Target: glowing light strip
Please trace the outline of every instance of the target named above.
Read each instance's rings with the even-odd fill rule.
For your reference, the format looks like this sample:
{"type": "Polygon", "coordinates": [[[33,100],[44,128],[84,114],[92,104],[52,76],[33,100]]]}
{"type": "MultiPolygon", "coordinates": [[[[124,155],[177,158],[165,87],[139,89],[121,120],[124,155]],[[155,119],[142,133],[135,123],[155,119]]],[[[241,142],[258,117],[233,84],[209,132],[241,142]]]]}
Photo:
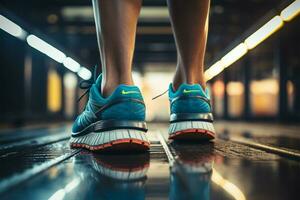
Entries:
{"type": "Polygon", "coordinates": [[[11,35],[23,40],[26,36],[27,33],[18,25],[13,22],[7,18],[2,15],[0,15],[0,28],[11,35]]]}
{"type": "Polygon", "coordinates": [[[79,72],[80,68],[80,64],[76,61],[73,59],[69,57],[68,57],[63,61],[63,65],[70,70],[74,72],[79,72]]]}
{"type": "Polygon", "coordinates": [[[223,68],[225,68],[229,66],[236,61],[242,57],[242,56],[246,54],[248,50],[247,51],[247,46],[243,43],[240,44],[233,49],[224,56],[222,57],[221,61],[223,65],[223,68]]]}
{"type": "Polygon", "coordinates": [[[299,15],[300,11],[300,0],[297,0],[295,1],[284,9],[280,14],[280,17],[285,21],[289,21],[291,20],[298,15],[299,15]]]}
{"type": "Polygon", "coordinates": [[[218,61],[217,61],[205,71],[205,77],[207,81],[220,74],[223,70],[231,65],[250,51],[270,36],[277,31],[284,25],[284,21],[287,22],[299,15],[300,11],[300,0],[296,0],[284,9],[282,11],[279,16],[278,14],[270,20],[260,28],[248,37],[241,43],[234,48],[224,56],[218,61]]]}
{"type": "Polygon", "coordinates": [[[92,77],[92,73],[86,68],[85,67],[81,67],[79,71],[78,70],[78,75],[83,79],[87,80],[91,78],[92,77]]]}
{"type": "Polygon", "coordinates": [[[211,66],[207,71],[206,69],[204,76],[205,74],[206,80],[210,80],[211,79],[220,73],[224,70],[224,63],[223,65],[222,61],[219,61],[217,62],[211,66]]]}
{"type": "Polygon", "coordinates": [[[280,29],[283,25],[283,21],[278,15],[274,17],[264,25],[247,38],[246,38],[244,42],[249,50],[255,48],[255,47],[266,39],[275,32],[280,29]]]}
{"type": "Polygon", "coordinates": [[[83,67],[77,62],[73,59],[69,57],[67,57],[64,53],[48,43],[40,38],[32,34],[29,34],[18,25],[12,21],[0,14],[0,28],[11,35],[16,37],[22,40],[26,39],[28,45],[34,48],[58,62],[63,64],[65,67],[74,72],[79,76],[84,79],[87,80],[91,78],[91,73],[87,68],[83,67]]]}
{"type": "Polygon", "coordinates": [[[43,40],[34,35],[30,34],[26,39],[28,44],[29,45],[34,48],[46,55],[58,62],[61,63],[66,59],[66,55],[62,52],[54,47],[43,40]]]}

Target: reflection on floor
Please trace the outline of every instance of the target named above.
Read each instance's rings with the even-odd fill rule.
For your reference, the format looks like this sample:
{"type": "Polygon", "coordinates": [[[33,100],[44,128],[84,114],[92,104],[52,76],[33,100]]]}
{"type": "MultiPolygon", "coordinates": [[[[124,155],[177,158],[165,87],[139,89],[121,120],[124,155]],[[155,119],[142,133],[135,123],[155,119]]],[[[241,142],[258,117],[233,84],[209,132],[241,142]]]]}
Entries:
{"type": "MultiPolygon", "coordinates": [[[[295,132],[297,129],[281,127],[281,133],[271,133],[267,131],[263,131],[256,125],[252,126],[236,126],[231,123],[222,123],[217,126],[219,138],[212,142],[205,143],[193,142],[188,143],[169,141],[165,148],[158,136],[160,135],[167,139],[167,124],[150,124],[151,149],[149,153],[135,154],[98,154],[83,150],[73,150],[68,147],[68,135],[69,127],[54,127],[31,130],[0,133],[0,193],[1,199],[137,199],[234,199],[238,200],[253,199],[296,199],[298,195],[298,188],[300,181],[300,166],[298,154],[299,150],[299,139],[295,132]],[[175,159],[170,160],[167,150],[171,152],[171,156],[175,159]],[[262,149],[259,145],[264,145],[262,149]],[[274,148],[272,152],[269,148],[274,148]]],[[[268,129],[273,131],[273,126],[268,129]]]]}

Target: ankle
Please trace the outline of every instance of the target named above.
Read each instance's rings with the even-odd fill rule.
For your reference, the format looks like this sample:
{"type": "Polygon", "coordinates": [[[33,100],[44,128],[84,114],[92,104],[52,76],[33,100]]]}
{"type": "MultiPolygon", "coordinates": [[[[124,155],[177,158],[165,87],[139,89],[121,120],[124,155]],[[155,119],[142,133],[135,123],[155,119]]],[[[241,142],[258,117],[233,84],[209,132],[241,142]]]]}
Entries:
{"type": "Polygon", "coordinates": [[[122,84],[129,85],[134,85],[134,83],[132,77],[133,76],[128,76],[130,77],[120,77],[108,78],[104,78],[102,79],[101,88],[101,94],[105,97],[106,97],[112,94],[113,92],[118,86],[122,84]]]}
{"type": "Polygon", "coordinates": [[[181,76],[179,76],[175,74],[175,75],[173,79],[173,88],[175,92],[179,87],[182,84],[199,84],[203,89],[204,91],[206,87],[206,83],[204,78],[200,76],[201,77],[197,76],[193,75],[194,76],[189,76],[183,77],[183,75],[181,76]]]}

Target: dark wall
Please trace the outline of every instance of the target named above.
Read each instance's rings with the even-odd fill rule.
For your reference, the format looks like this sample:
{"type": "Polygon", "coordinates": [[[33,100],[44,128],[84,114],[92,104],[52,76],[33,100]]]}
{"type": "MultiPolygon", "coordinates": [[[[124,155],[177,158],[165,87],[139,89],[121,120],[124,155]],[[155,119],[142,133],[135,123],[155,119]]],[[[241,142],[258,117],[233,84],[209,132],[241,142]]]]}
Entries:
{"type": "Polygon", "coordinates": [[[24,59],[26,48],[26,43],[2,31],[0,31],[0,66],[1,70],[0,75],[0,92],[1,96],[0,101],[0,121],[3,121],[5,119],[13,120],[17,120],[23,115],[25,108],[24,82],[24,59]]]}
{"type": "MultiPolygon", "coordinates": [[[[6,123],[18,126],[23,124],[23,123],[35,121],[47,121],[52,119],[50,118],[57,118],[57,115],[53,116],[47,111],[47,78],[49,67],[49,63],[54,62],[50,58],[34,49],[29,46],[26,41],[22,41],[0,30],[0,69],[1,67],[0,76],[1,95],[0,102],[0,123],[6,123]],[[26,73],[26,60],[29,60],[29,73],[26,73]]],[[[58,70],[61,75],[63,70],[58,70]]]]}
{"type": "Polygon", "coordinates": [[[45,56],[43,55],[39,52],[33,49],[30,49],[30,50],[32,57],[32,83],[31,92],[32,90],[30,105],[32,113],[34,116],[38,116],[42,114],[47,112],[47,77],[48,67],[46,63],[45,56]]]}

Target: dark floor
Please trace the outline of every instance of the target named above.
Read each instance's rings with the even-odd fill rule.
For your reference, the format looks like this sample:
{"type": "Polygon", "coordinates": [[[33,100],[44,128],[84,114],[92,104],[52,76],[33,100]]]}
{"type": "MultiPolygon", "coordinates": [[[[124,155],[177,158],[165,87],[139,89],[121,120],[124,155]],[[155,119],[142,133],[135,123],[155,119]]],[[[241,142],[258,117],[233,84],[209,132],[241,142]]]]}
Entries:
{"type": "Polygon", "coordinates": [[[220,122],[215,125],[219,136],[215,141],[207,143],[184,143],[166,142],[167,132],[167,124],[150,124],[149,134],[151,141],[151,148],[149,153],[125,155],[114,155],[96,154],[83,150],[70,149],[68,145],[68,137],[69,127],[56,127],[6,131],[0,133],[0,199],[56,199],[186,199],[236,199],[240,200],[249,199],[259,200],[272,199],[297,199],[299,193],[300,177],[300,140],[299,127],[264,124],[253,124],[220,122]]]}

